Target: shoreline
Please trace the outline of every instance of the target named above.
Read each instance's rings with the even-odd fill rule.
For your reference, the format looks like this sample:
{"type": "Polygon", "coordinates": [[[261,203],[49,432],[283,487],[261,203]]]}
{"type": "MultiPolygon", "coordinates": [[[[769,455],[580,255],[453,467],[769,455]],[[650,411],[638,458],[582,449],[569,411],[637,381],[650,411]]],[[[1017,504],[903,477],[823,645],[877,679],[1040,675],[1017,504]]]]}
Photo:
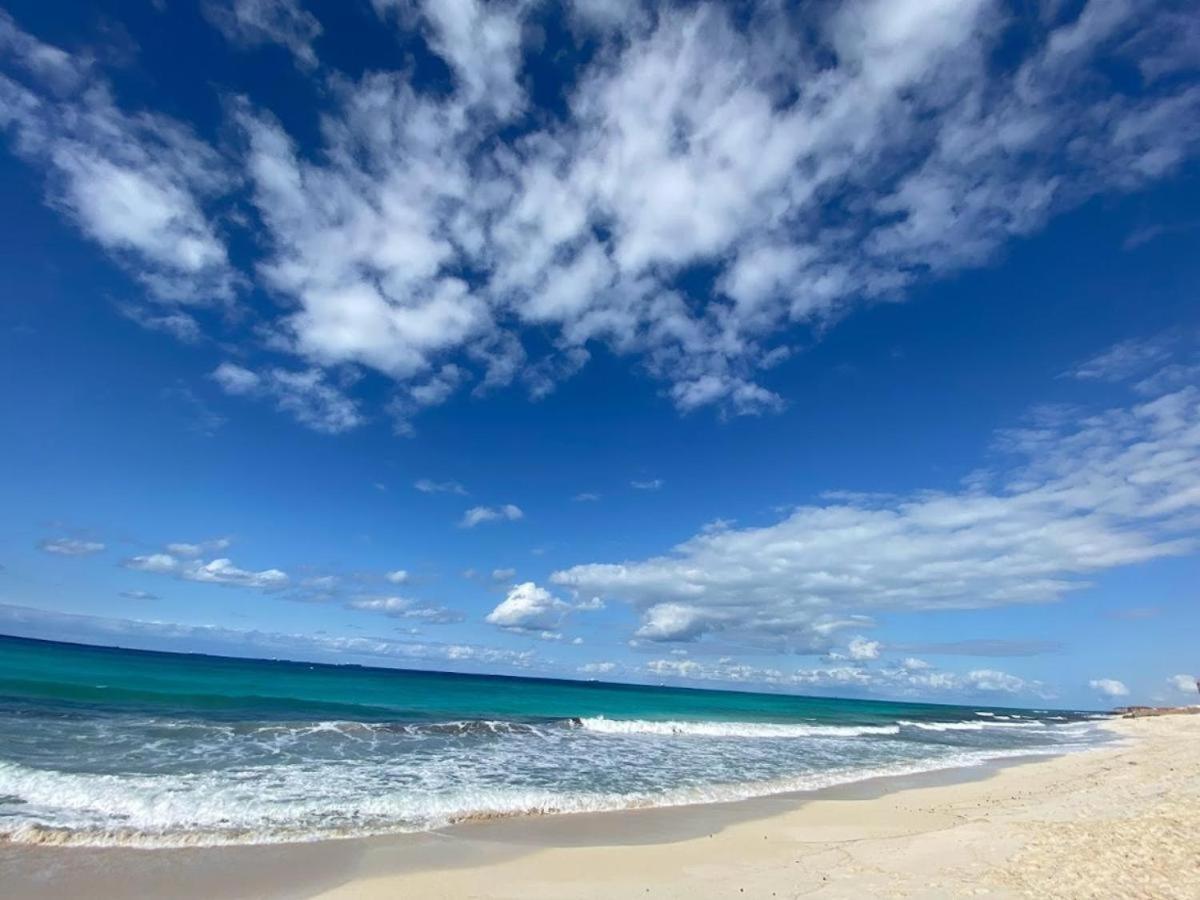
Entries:
{"type": "MultiPolygon", "coordinates": [[[[1105,806],[1105,772],[1139,776],[1129,790],[1161,788],[1155,779],[1197,770],[1200,718],[1156,717],[1103,723],[1122,740],[1116,745],[1056,756],[1030,755],[917,774],[883,776],[811,791],[692,806],[511,818],[461,823],[433,832],[314,842],[172,849],[63,847],[10,844],[0,847],[0,867],[14,898],[80,894],[96,897],[142,895],[200,897],[487,897],[731,896],[740,892],[794,897],[801,886],[822,896],[960,896],[977,883],[993,893],[1018,893],[1021,874],[969,871],[986,857],[998,857],[988,870],[1029,842],[1021,816],[1040,821],[1061,816],[1081,794],[1063,785],[1088,784],[1094,809],[1105,806]],[[918,885],[929,880],[931,868],[961,869],[941,888],[926,890],[918,885]],[[917,855],[897,853],[903,844],[921,845],[917,855]],[[880,873],[899,865],[886,880],[880,873]],[[1000,827],[1004,814],[1016,819],[1000,827]]],[[[1142,896],[1174,896],[1170,885],[1142,896]]],[[[1185,852],[1189,844],[1182,834],[1175,849],[1166,852],[1185,852]]],[[[1040,864],[1026,860],[1021,869],[1036,874],[1040,864]]],[[[1136,807],[1122,800],[1115,812],[1136,807]]],[[[1195,892],[1200,891],[1200,871],[1195,871],[1195,892]]]]}

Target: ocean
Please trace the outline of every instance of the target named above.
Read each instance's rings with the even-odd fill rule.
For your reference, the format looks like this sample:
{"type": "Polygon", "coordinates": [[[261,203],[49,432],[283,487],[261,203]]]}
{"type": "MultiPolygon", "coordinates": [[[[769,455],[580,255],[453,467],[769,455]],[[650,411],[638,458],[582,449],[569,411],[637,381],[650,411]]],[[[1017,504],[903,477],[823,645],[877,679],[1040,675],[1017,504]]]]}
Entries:
{"type": "Polygon", "coordinates": [[[814,789],[880,776],[976,765],[1007,757],[1083,750],[1105,739],[1095,713],[887,702],[384,669],[125,650],[0,637],[0,841],[167,846],[293,841],[427,830],[476,818],[695,804],[814,789]]]}

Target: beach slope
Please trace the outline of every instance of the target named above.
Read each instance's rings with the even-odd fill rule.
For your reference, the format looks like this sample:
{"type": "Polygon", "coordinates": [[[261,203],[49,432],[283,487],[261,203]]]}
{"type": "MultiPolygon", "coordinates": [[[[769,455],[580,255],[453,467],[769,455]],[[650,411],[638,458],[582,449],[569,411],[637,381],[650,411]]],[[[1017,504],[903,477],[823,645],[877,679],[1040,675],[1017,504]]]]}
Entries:
{"type": "MultiPolygon", "coordinates": [[[[320,895],[328,900],[401,897],[466,898],[763,897],[946,897],[983,896],[1200,898],[1200,857],[1195,844],[1200,825],[1200,716],[1166,716],[1158,718],[1114,721],[1111,726],[1126,741],[1120,747],[1003,768],[987,779],[900,790],[865,799],[821,799],[766,818],[736,822],[709,834],[678,841],[591,846],[549,846],[488,861],[391,874],[369,874],[386,864],[382,847],[364,857],[364,874],[320,895]]],[[[678,816],[707,814],[675,809],[678,816]]],[[[573,827],[563,821],[564,836],[573,827]]]]}

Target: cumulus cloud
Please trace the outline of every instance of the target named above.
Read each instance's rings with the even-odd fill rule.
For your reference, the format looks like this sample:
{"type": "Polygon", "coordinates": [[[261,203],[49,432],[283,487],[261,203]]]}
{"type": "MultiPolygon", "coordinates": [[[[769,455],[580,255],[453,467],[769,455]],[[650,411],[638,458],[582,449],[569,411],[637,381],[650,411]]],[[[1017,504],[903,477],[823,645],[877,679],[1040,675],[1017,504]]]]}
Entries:
{"type": "Polygon", "coordinates": [[[488,623],[510,630],[555,635],[571,606],[533,582],[525,582],[511,587],[504,599],[485,618],[488,623]]]}
{"type": "Polygon", "coordinates": [[[738,638],[802,652],[827,651],[830,634],[854,621],[847,616],[870,613],[979,608],[1053,601],[1085,586],[1088,574],[1187,552],[1195,546],[1194,516],[1200,507],[1200,390],[1192,387],[1156,398],[1049,426],[1006,432],[1000,442],[1010,464],[972,477],[960,489],[881,498],[851,497],[796,509],[780,521],[760,527],[705,529],[666,554],[642,560],[579,565],[553,573],[552,582],[584,594],[626,600],[642,614],[638,636],[652,640],[695,640],[706,635],[738,638]]]}
{"type": "Polygon", "coordinates": [[[301,6],[299,0],[212,0],[204,5],[205,16],[232,43],[245,47],[274,43],[281,45],[290,51],[301,68],[310,69],[317,65],[317,58],[311,43],[322,33],[321,25],[315,17],[301,6]]]}
{"type": "Polygon", "coordinates": [[[1129,689],[1124,683],[1118,680],[1110,678],[1092,679],[1089,683],[1090,688],[1108,697],[1123,697],[1129,695],[1129,689]]]}
{"type": "Polygon", "coordinates": [[[291,415],[297,422],[317,432],[335,434],[356,428],[365,422],[357,403],[328,381],[325,374],[316,368],[299,371],[273,368],[258,372],[230,362],[223,362],[211,373],[211,377],[226,393],[237,396],[265,397],[273,401],[278,409],[291,415]]]}
{"type": "Polygon", "coordinates": [[[54,555],[75,557],[92,555],[104,550],[106,545],[101,542],[67,538],[43,539],[38,545],[41,550],[54,555]]]}
{"type": "Polygon", "coordinates": [[[385,572],[384,579],[393,584],[407,584],[410,580],[410,573],[406,570],[400,569],[385,572]]]}
{"type": "Polygon", "coordinates": [[[122,561],[121,565],[132,570],[164,575],[169,575],[188,581],[250,588],[269,591],[283,588],[289,585],[289,577],[281,570],[272,568],[257,571],[240,568],[227,558],[218,558],[207,561],[196,559],[184,559],[169,553],[162,552],[135,556],[122,561]]]}
{"type": "Polygon", "coordinates": [[[851,660],[860,661],[877,659],[880,654],[881,645],[879,641],[869,640],[861,636],[857,636],[850,641],[847,647],[847,655],[851,660]]]}
{"type": "Polygon", "coordinates": [[[461,528],[472,528],[480,524],[492,521],[517,521],[524,517],[523,511],[514,504],[506,504],[498,507],[480,506],[472,507],[465,512],[459,523],[461,528]]]}

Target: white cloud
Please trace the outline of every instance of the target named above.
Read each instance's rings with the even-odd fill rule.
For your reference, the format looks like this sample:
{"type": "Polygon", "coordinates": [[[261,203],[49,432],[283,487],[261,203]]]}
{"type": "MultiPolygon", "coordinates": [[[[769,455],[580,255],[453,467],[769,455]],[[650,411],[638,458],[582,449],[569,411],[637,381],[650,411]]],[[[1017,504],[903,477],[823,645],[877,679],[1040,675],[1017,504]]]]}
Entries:
{"type": "Polygon", "coordinates": [[[315,575],[303,579],[300,583],[302,587],[317,592],[324,592],[326,595],[336,589],[340,583],[340,579],[334,575],[315,575]]]}
{"type": "Polygon", "coordinates": [[[881,645],[879,641],[869,640],[861,636],[855,636],[849,643],[847,647],[847,655],[851,660],[860,661],[877,659],[880,654],[881,645]]]}
{"type": "Polygon", "coordinates": [[[465,665],[471,668],[502,665],[526,670],[536,663],[536,654],[531,650],[516,651],[480,645],[402,640],[387,638],[235,630],[217,626],[181,624],[72,614],[0,604],[0,630],[7,634],[54,639],[80,640],[86,643],[105,643],[119,637],[121,645],[159,649],[168,646],[187,651],[199,650],[259,658],[268,657],[313,658],[341,663],[355,659],[408,666],[418,663],[465,665]]]}
{"type": "Polygon", "coordinates": [[[199,323],[195,317],[183,311],[163,311],[147,305],[138,305],[130,303],[117,307],[122,315],[147,330],[165,333],[186,344],[197,344],[203,339],[203,333],[199,323]]]}
{"type": "Polygon", "coordinates": [[[226,558],[218,558],[205,563],[186,564],[181,570],[180,576],[186,580],[263,589],[276,589],[287,585],[289,576],[277,569],[254,571],[239,568],[226,558]]]}
{"type": "Polygon", "coordinates": [[[1119,680],[1108,678],[1090,680],[1089,685],[1092,689],[1109,697],[1123,697],[1129,695],[1129,689],[1124,683],[1119,680]]]}
{"type": "Polygon", "coordinates": [[[582,492],[575,495],[572,499],[576,502],[594,502],[600,500],[600,494],[593,492],[582,492]]]}
{"type": "Polygon", "coordinates": [[[455,481],[451,480],[440,482],[425,478],[416,481],[414,484],[415,489],[424,493],[448,493],[465,496],[468,492],[461,484],[455,481]]]}
{"type": "Polygon", "coordinates": [[[262,590],[277,590],[289,585],[289,578],[283,571],[273,568],[256,571],[239,568],[227,558],[217,558],[206,562],[198,559],[182,559],[169,553],[155,553],[132,557],[121,562],[124,567],[138,571],[174,576],[189,581],[251,588],[262,590]]]}
{"type": "Polygon", "coordinates": [[[515,576],[517,571],[513,568],[496,568],[491,573],[491,579],[496,582],[510,582],[515,576]]]}
{"type": "Polygon", "coordinates": [[[886,697],[929,697],[932,693],[945,696],[978,697],[1000,694],[1048,699],[1055,695],[1043,684],[1000,671],[988,669],[959,673],[934,671],[931,667],[889,666],[874,668],[861,664],[851,664],[790,670],[784,668],[749,665],[727,657],[712,662],[676,657],[648,661],[642,668],[649,676],[699,682],[751,683],[795,690],[822,690],[839,693],[868,694],[886,697]]]}
{"type": "Polygon", "coordinates": [[[1195,546],[1194,516],[1200,508],[1200,391],[1193,387],[1135,405],[1044,427],[1005,432],[1001,444],[1013,460],[1007,467],[974,476],[960,489],[881,498],[848,497],[836,502],[800,507],[782,520],[765,526],[702,531],[666,554],[643,560],[578,565],[552,574],[551,581],[582,593],[628,601],[642,614],[638,636],[655,640],[695,640],[704,635],[735,637],[799,651],[826,651],[831,633],[872,612],[980,608],[1057,600],[1085,585],[1088,574],[1187,552],[1195,546]]]}
{"type": "MultiPolygon", "coordinates": [[[[1094,196],[1135,191],[1177,172],[1200,145],[1200,89],[1189,75],[1194,46],[1176,10],[1100,0],[1031,17],[992,0],[853,0],[830,10],[761,4],[743,14],[705,2],[647,12],[634,5],[581,0],[570,7],[569,24],[596,49],[566,82],[560,110],[527,115],[534,58],[540,6],[521,0],[374,0],[378,13],[417,30],[453,73],[452,90],[422,91],[406,70],[321,75],[318,146],[299,147],[278,120],[242,97],[227,103],[241,147],[235,163],[166,116],[123,110],[93,62],[40,42],[0,16],[0,122],[19,154],[47,172],[49,200],[164,301],[231,301],[246,279],[230,264],[218,202],[245,184],[258,241],[248,270],[279,303],[255,331],[290,363],[221,382],[236,392],[261,395],[317,431],[345,431],[364,420],[341,379],[361,366],[393,381],[389,409],[404,434],[413,416],[471,386],[474,395],[518,382],[537,398],[584,365],[597,345],[639,362],[682,412],[713,405],[729,416],[781,409],[786,399],[760,383],[802,329],[821,330],[862,304],[901,299],[912,286],[991,259],[1008,243],[1094,196]],[[712,274],[700,289],[687,277],[696,266],[712,274]],[[536,359],[521,338],[533,329],[539,349],[536,359]]],[[[279,42],[309,67],[321,25],[294,0],[211,0],[210,14],[239,43],[279,42]]],[[[195,319],[172,308],[136,320],[188,339],[196,338],[195,319]]]]}
{"type": "Polygon", "coordinates": [[[1198,680],[1196,676],[1181,674],[1170,676],[1167,680],[1170,685],[1176,690],[1191,695],[1195,695],[1199,691],[1197,684],[1198,680]]]}
{"type": "Polygon", "coordinates": [[[349,609],[379,613],[392,618],[412,619],[431,624],[448,624],[462,621],[463,615],[443,607],[424,604],[409,598],[396,596],[384,597],[361,597],[349,601],[344,605],[349,609]]]}
{"type": "Polygon", "coordinates": [[[677,603],[660,603],[649,607],[644,614],[642,624],[635,633],[635,637],[653,641],[690,640],[702,634],[707,625],[703,613],[695,607],[677,603]]]}
{"type": "Polygon", "coordinates": [[[122,562],[123,566],[130,569],[158,574],[174,574],[180,570],[180,562],[176,557],[165,553],[155,553],[153,554],[134,556],[122,562]]]}
{"type": "Polygon", "coordinates": [[[896,298],[922,280],[988,261],[1002,246],[1097,193],[1129,192],[1175,171],[1200,141],[1200,91],[1189,83],[1149,77],[1138,92],[1114,89],[1112,61],[1154,62],[1155,73],[1186,61],[1186,49],[1159,38],[1168,12],[1094,1],[1078,16],[1020,17],[988,0],[861,0],[820,15],[761,6],[735,24],[723,6],[704,4],[643,14],[596,15],[594,2],[573,9],[572,20],[600,42],[593,59],[572,79],[563,114],[504,131],[528,103],[521,82],[524,20],[534,5],[517,2],[405,3],[375,0],[378,11],[420,29],[454,74],[454,90],[444,97],[416,91],[405,73],[383,72],[330,80],[321,151],[300,153],[277,121],[243,102],[237,109],[255,200],[271,249],[259,270],[267,287],[295,303],[272,327],[280,344],[315,366],[363,365],[395,379],[397,427],[474,379],[478,391],[520,381],[538,396],[586,363],[589,342],[642,358],[681,411],[714,404],[730,415],[778,410],[784,400],[757,380],[788,349],[776,337],[797,326],[823,327],[861,303],[896,298]],[[714,289],[685,295],[678,277],[696,264],[716,272],[714,289]],[[531,360],[520,336],[531,325],[551,336],[550,355],[531,360]],[[1016,30],[1024,54],[995,66],[998,47],[1016,30]]]}
{"type": "Polygon", "coordinates": [[[385,579],[393,584],[407,584],[410,580],[410,574],[407,570],[397,569],[385,573],[385,579]]]}
{"type": "Polygon", "coordinates": [[[514,586],[509,590],[504,600],[487,615],[485,621],[506,629],[527,632],[555,634],[570,606],[533,582],[525,582],[514,586]]]}
{"type": "Polygon", "coordinates": [[[584,674],[596,675],[597,674],[610,674],[618,670],[619,667],[617,663],[609,661],[599,661],[584,664],[578,667],[577,671],[584,674]]]}
{"type": "Polygon", "coordinates": [[[259,390],[263,379],[256,373],[251,370],[237,364],[229,362],[223,362],[211,373],[211,377],[227,393],[234,395],[249,395],[259,390]]]}
{"type": "Polygon", "coordinates": [[[121,598],[139,601],[149,601],[161,599],[158,595],[142,590],[125,590],[118,593],[121,598]]]}
{"type": "Polygon", "coordinates": [[[67,538],[58,538],[54,539],[45,539],[39,542],[38,547],[45,552],[56,555],[65,556],[87,556],[103,551],[106,545],[101,542],[67,538]]]}
{"type": "Polygon", "coordinates": [[[630,482],[631,487],[637,490],[650,491],[656,491],[661,489],[665,485],[662,479],[655,478],[648,480],[634,480],[630,482]]]}
{"type": "Polygon", "coordinates": [[[48,202],[69,217],[83,233],[132,271],[153,295],[163,300],[202,302],[231,299],[240,278],[231,268],[224,244],[205,211],[206,204],[232,187],[238,180],[225,159],[193,135],[188,127],[165,116],[148,113],[129,114],[118,108],[110,86],[89,57],[71,54],[41,42],[19,29],[8,14],[0,11],[0,68],[0,118],[0,128],[10,132],[15,152],[46,172],[48,202]]]}
{"type": "Polygon", "coordinates": [[[901,667],[909,671],[922,671],[931,668],[930,664],[926,661],[915,657],[908,657],[903,659],[900,663],[901,667]]]}
{"type": "Polygon", "coordinates": [[[398,435],[411,436],[416,432],[410,420],[420,411],[427,407],[440,405],[450,397],[467,378],[467,371],[452,363],[446,363],[439,370],[418,381],[411,382],[401,388],[388,405],[387,409],[393,420],[393,428],[398,435]]]}
{"type": "Polygon", "coordinates": [[[206,17],[228,40],[237,45],[249,47],[275,42],[288,49],[302,68],[311,69],[317,65],[317,58],[311,44],[322,32],[321,25],[313,15],[301,7],[299,0],[210,0],[203,6],[206,17]]]}
{"type": "Polygon", "coordinates": [[[272,399],[279,410],[289,413],[296,421],[317,432],[335,434],[358,427],[365,421],[356,402],[328,382],[324,373],[319,369],[293,371],[277,368],[256,372],[236,364],[226,362],[219,365],[210,375],[225,392],[237,396],[262,396],[272,399]]]}
{"type": "Polygon", "coordinates": [[[197,557],[207,553],[219,552],[228,549],[233,542],[228,538],[219,538],[197,543],[183,542],[168,543],[165,548],[169,554],[180,557],[197,557]]]}
{"type": "Polygon", "coordinates": [[[1132,339],[1120,342],[1072,369],[1068,374],[1079,380],[1117,382],[1148,371],[1162,368],[1172,356],[1169,338],[1162,336],[1146,339],[1132,339]]]}
{"type": "Polygon", "coordinates": [[[459,524],[463,528],[472,528],[483,523],[500,520],[515,521],[523,518],[525,513],[519,508],[511,503],[496,507],[480,506],[472,507],[465,512],[459,524]]]}

